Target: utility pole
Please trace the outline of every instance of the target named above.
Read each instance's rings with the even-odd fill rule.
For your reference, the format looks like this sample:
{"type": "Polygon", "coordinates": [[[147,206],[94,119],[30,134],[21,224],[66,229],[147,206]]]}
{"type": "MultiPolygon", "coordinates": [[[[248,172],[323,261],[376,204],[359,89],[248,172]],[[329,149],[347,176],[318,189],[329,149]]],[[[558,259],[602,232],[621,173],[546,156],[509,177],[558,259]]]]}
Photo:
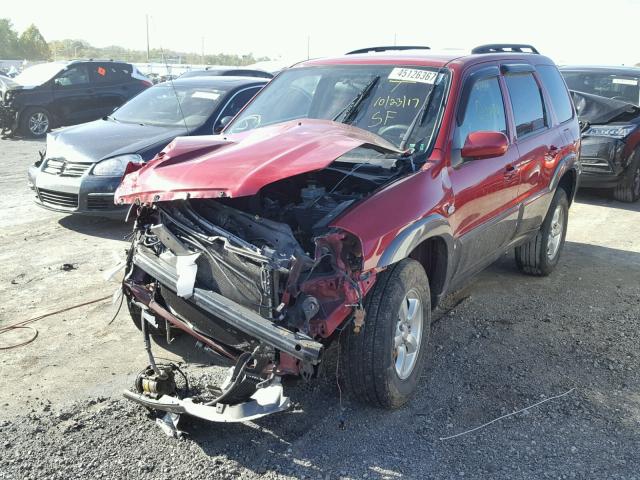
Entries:
{"type": "Polygon", "coordinates": [[[393,45],[396,46],[397,44],[397,33],[394,33],[394,41],[393,45]]]}
{"type": "Polygon", "coordinates": [[[205,65],[204,56],[204,37],[201,37],[201,62],[203,66],[205,65]]]}
{"type": "Polygon", "coordinates": [[[310,58],[310,37],[308,34],[307,41],[307,60],[311,59],[310,58]]]}
{"type": "Polygon", "coordinates": [[[150,62],[150,56],[149,37],[149,14],[145,15],[146,19],[146,37],[147,55],[147,62],[150,62]]]}

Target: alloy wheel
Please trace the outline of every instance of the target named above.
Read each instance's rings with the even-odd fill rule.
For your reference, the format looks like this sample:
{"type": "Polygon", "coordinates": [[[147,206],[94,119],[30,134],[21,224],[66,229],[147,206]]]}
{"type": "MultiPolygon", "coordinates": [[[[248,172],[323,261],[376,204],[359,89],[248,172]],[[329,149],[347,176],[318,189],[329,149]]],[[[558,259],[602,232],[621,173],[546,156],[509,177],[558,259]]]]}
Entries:
{"type": "Polygon", "coordinates": [[[399,378],[403,380],[410,376],[417,362],[421,340],[423,325],[423,309],[419,294],[415,289],[411,289],[405,296],[399,308],[395,334],[393,355],[395,359],[395,369],[399,378]]]}
{"type": "Polygon", "coordinates": [[[555,209],[552,217],[547,245],[547,256],[550,260],[554,260],[559,251],[564,229],[565,219],[565,212],[561,205],[557,205],[555,209]]]}
{"type": "Polygon", "coordinates": [[[35,135],[42,135],[48,131],[49,125],[49,121],[48,117],[45,113],[41,112],[36,112],[29,118],[29,122],[28,124],[30,132],[35,135]]]}

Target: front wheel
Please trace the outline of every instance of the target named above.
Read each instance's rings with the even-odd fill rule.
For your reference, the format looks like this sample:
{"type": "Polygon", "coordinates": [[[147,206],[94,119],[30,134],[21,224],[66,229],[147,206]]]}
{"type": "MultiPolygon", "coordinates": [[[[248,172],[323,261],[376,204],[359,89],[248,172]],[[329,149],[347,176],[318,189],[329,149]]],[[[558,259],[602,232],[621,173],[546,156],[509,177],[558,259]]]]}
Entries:
{"type": "Polygon", "coordinates": [[[430,331],[431,316],[430,293],[428,279],[423,267],[415,260],[405,259],[380,274],[373,289],[367,296],[365,304],[365,324],[358,334],[349,323],[341,333],[340,342],[339,375],[352,397],[364,403],[390,409],[397,408],[405,404],[416,390],[424,365],[424,359],[430,331]]]}
{"type": "Polygon", "coordinates": [[[537,276],[547,276],[552,272],[558,263],[565,240],[568,222],[568,202],[567,195],[564,189],[558,188],[555,193],[544,221],[536,236],[528,242],[515,248],[515,258],[517,267],[524,273],[537,276]]]}
{"type": "Polygon", "coordinates": [[[20,114],[20,130],[23,135],[34,138],[43,138],[51,128],[51,116],[49,112],[42,108],[29,108],[20,114]]]}

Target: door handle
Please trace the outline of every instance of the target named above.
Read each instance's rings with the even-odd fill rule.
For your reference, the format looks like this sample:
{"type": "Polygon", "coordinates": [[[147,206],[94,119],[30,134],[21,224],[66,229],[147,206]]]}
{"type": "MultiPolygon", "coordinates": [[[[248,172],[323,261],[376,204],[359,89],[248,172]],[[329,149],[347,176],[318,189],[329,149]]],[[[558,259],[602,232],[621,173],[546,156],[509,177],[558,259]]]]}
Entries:
{"type": "Polygon", "coordinates": [[[90,94],[94,94],[95,92],[96,91],[92,89],[88,89],[87,88],[86,93],[90,94]]]}
{"type": "Polygon", "coordinates": [[[504,178],[506,181],[510,181],[516,178],[517,178],[519,171],[518,166],[517,166],[513,164],[507,164],[505,167],[504,174],[504,178]]]}

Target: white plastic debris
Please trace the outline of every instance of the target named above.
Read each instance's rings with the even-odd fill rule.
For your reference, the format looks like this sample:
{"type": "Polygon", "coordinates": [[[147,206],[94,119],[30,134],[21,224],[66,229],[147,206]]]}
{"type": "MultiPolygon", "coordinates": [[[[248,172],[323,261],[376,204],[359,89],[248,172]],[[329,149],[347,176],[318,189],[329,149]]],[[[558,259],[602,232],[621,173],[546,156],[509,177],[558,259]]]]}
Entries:
{"type": "Polygon", "coordinates": [[[199,257],[200,253],[190,255],[176,256],[176,270],[178,277],[176,287],[178,296],[184,298],[192,297],[197,271],[197,266],[195,262],[198,257],[199,257]]]}

